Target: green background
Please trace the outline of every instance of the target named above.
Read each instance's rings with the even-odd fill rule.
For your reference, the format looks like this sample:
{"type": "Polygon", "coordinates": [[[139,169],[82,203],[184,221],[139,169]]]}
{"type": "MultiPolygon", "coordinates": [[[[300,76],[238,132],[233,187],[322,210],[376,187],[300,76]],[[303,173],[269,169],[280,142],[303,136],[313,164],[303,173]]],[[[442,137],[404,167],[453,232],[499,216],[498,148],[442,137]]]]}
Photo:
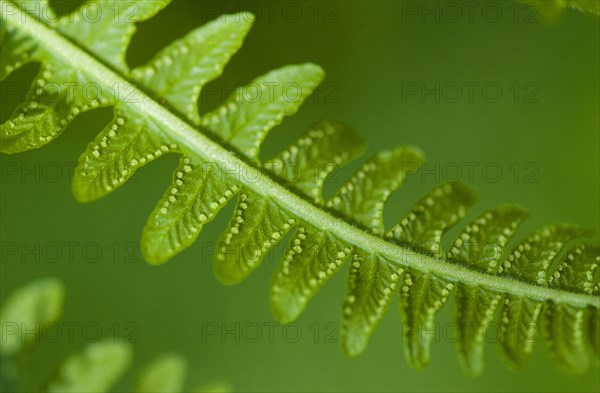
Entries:
{"type": "MultiPolygon", "coordinates": [[[[131,66],[141,65],[167,43],[221,14],[246,9],[263,10],[242,48],[213,87],[230,90],[269,70],[289,63],[314,62],[323,66],[328,74],[319,95],[309,99],[299,112],[272,131],[263,148],[263,157],[270,157],[319,119],[332,117],[354,126],[368,142],[368,154],[397,144],[414,144],[428,153],[427,171],[410,177],[405,187],[392,197],[385,212],[386,225],[392,225],[427,191],[440,181],[461,179],[479,190],[480,200],[467,219],[502,202],[524,204],[532,213],[519,236],[545,224],[567,221],[599,230],[599,18],[569,10],[556,22],[527,21],[529,9],[510,1],[497,2],[503,15],[494,23],[481,12],[486,2],[479,2],[471,21],[466,13],[455,23],[442,11],[439,23],[434,16],[408,15],[401,1],[372,1],[265,3],[177,1],[152,20],[140,24],[127,56],[131,66]],[[437,103],[431,95],[403,97],[403,85],[412,82],[432,88],[437,81],[443,87],[453,83],[495,83],[503,89],[499,102],[490,102],[478,87],[471,103],[465,90],[457,103],[451,90],[437,103]],[[536,85],[535,103],[524,102],[528,84],[536,85]],[[520,85],[521,96],[515,101],[514,82],[520,85]],[[477,165],[471,178],[468,165],[477,165]],[[295,21],[298,8],[303,14],[295,21]]],[[[366,352],[353,360],[345,358],[337,343],[336,329],[345,288],[346,269],[335,276],[312,301],[293,329],[275,325],[271,341],[267,323],[274,322],[268,299],[270,278],[283,249],[279,247],[255,274],[239,286],[225,287],[213,277],[210,247],[227,224],[233,207],[231,203],[203,232],[195,244],[161,268],[144,263],[136,248],[146,219],[168,184],[178,159],[171,155],[141,169],[129,183],[107,198],[89,205],[78,205],[70,194],[69,175],[82,150],[113,116],[108,108],[80,115],[60,138],[43,149],[13,156],[2,155],[1,236],[3,246],[0,295],[3,301],[13,289],[37,277],[56,276],[63,280],[68,292],[62,322],[95,323],[102,327],[103,338],[111,338],[116,323],[122,336],[133,332],[127,323],[135,325],[135,370],[161,352],[174,351],[184,354],[190,362],[189,388],[217,380],[227,381],[237,391],[598,391],[600,387],[597,365],[583,377],[570,377],[554,367],[541,337],[528,368],[515,373],[504,367],[492,341],[486,345],[486,371],[474,380],[462,372],[449,334],[433,345],[431,364],[423,371],[413,371],[404,359],[400,334],[401,324],[396,300],[374,335],[366,352]],[[240,329],[239,343],[233,334],[206,336],[206,325],[240,329]],[[58,243],[63,256],[53,263],[43,257],[54,258],[53,246],[58,243]],[[256,324],[261,327],[262,338],[253,342],[256,324]],[[17,255],[7,252],[7,243],[19,247],[17,255]],[[68,254],[68,242],[75,242],[73,259],[68,254]],[[23,250],[36,247],[40,250],[30,255],[23,250]],[[302,331],[298,342],[293,342],[297,329],[302,331]],[[95,244],[103,256],[94,258],[95,244]]],[[[22,360],[30,366],[29,384],[46,379],[65,356],[83,345],[82,329],[76,329],[75,341],[65,336],[57,343],[41,342],[22,360]]],[[[32,65],[19,70],[2,83],[2,121],[6,120],[19,100],[6,87],[29,81],[38,69],[32,65]]],[[[353,162],[326,185],[328,196],[361,162],[353,162]]],[[[200,101],[201,113],[214,108],[222,97],[208,93],[200,101]]],[[[452,300],[440,313],[440,330],[451,320],[452,300]]],[[[118,387],[126,391],[132,382],[131,372],[118,387]]],[[[423,2],[412,2],[410,6],[423,7],[423,2]]]]}

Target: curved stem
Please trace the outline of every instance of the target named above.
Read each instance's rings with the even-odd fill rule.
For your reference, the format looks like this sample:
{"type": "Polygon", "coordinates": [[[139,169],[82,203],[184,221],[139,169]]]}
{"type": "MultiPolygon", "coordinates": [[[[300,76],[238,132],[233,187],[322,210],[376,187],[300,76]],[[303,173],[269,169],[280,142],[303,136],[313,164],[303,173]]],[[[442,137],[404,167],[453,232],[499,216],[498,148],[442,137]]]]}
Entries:
{"type": "MultiPolygon", "coordinates": [[[[232,154],[228,150],[200,132],[194,127],[149,97],[134,86],[137,102],[127,103],[163,126],[170,137],[191,154],[208,161],[219,163],[224,171],[235,175],[236,179],[257,194],[268,196],[283,208],[293,213],[305,221],[361,249],[378,254],[395,264],[434,274],[450,281],[466,283],[502,293],[544,301],[548,300],[579,306],[592,306],[600,309],[600,297],[534,285],[505,277],[500,277],[482,273],[401,247],[366,232],[316,206],[307,200],[291,192],[256,168],[232,154]]],[[[66,63],[84,70],[90,76],[108,86],[129,85],[128,81],[56,31],[15,6],[11,13],[7,13],[4,6],[0,11],[3,23],[9,23],[34,37],[42,45],[59,56],[66,63]]]]}

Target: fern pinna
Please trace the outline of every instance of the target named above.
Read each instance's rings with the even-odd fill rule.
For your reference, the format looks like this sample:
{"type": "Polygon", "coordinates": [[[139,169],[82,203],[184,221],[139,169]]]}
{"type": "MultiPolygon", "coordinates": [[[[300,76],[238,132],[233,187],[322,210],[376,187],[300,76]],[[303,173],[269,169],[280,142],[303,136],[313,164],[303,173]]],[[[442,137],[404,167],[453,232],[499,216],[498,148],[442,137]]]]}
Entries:
{"type": "Polygon", "coordinates": [[[343,349],[349,356],[360,353],[397,292],[406,327],[403,331],[407,360],[418,369],[428,363],[435,314],[454,293],[455,317],[460,333],[458,352],[467,373],[481,374],[485,327],[496,321],[500,329],[499,347],[511,366],[522,367],[530,357],[538,320],[542,318],[546,341],[559,365],[575,373],[584,372],[599,355],[600,303],[597,268],[600,260],[598,245],[583,242],[589,231],[567,224],[544,227],[512,246],[508,245],[527,214],[520,206],[496,206],[467,225],[447,251],[442,249],[442,237],[449,228],[458,223],[475,201],[474,191],[462,183],[446,183],[434,189],[391,229],[384,228],[382,216],[386,200],[425,159],[416,147],[403,146],[378,153],[360,167],[329,201],[322,200],[322,186],[331,169],[355,159],[363,150],[362,138],[346,125],[331,120],[316,122],[304,135],[277,156],[261,164],[258,151],[269,130],[293,113],[324,77],[323,69],[313,64],[289,65],[253,80],[253,85],[270,93],[253,102],[244,99],[241,87],[217,109],[200,117],[196,104],[203,85],[219,76],[230,57],[238,50],[254,19],[249,13],[224,16],[192,32],[162,50],[146,65],[130,70],[123,58],[137,22],[152,17],[169,1],[135,1],[135,17],[119,18],[107,10],[91,23],[78,13],[56,18],[46,1],[2,2],[2,79],[26,62],[40,62],[41,68],[25,101],[1,127],[1,150],[7,154],[38,148],[56,138],[77,114],[101,106],[114,106],[114,118],[82,155],[73,182],[74,197],[83,202],[99,199],[123,184],[140,167],[168,152],[182,156],[172,183],[151,214],[142,236],[142,253],[151,264],[163,263],[193,243],[202,229],[233,198],[238,199],[234,217],[218,243],[214,270],[220,281],[231,284],[244,280],[259,264],[268,251],[293,231],[286,253],[274,276],[270,294],[274,313],[282,323],[296,319],[313,296],[345,262],[350,265],[341,336],[343,349]],[[49,86],[74,86],[72,94],[50,95],[49,86]],[[300,87],[298,99],[290,100],[283,89],[290,83],[300,87]],[[98,86],[92,98],[85,87],[98,86]]]}

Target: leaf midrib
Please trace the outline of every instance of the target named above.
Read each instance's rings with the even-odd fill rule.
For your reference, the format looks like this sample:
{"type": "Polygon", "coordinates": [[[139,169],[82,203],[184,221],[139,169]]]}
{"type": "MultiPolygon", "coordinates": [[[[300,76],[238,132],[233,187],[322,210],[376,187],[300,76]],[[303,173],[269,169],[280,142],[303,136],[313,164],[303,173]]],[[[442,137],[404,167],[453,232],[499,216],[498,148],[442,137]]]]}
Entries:
{"type": "Polygon", "coordinates": [[[123,85],[130,85],[138,99],[137,103],[128,103],[129,106],[138,108],[140,112],[164,126],[164,131],[190,154],[205,160],[220,163],[227,172],[236,174],[236,180],[259,195],[268,196],[283,208],[318,228],[331,233],[340,239],[368,252],[379,254],[391,263],[405,267],[410,267],[424,273],[433,273],[447,280],[481,287],[504,294],[509,294],[544,301],[548,300],[579,306],[592,306],[600,309],[600,297],[530,284],[513,279],[485,274],[404,248],[368,233],[314,205],[309,201],[295,194],[253,166],[233,155],[225,148],[201,133],[193,126],[150,98],[130,82],[60,34],[31,15],[25,13],[15,4],[15,13],[5,14],[5,7],[1,7],[0,11],[3,21],[25,31],[49,52],[61,57],[64,62],[83,70],[106,86],[123,85]]]}

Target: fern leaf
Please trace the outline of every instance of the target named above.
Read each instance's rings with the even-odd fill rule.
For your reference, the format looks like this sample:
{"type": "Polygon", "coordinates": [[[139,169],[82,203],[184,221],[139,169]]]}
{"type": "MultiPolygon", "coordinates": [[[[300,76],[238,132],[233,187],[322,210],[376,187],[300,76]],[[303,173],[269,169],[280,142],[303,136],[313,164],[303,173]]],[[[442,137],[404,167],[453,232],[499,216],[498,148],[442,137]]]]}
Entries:
{"type": "MultiPolygon", "coordinates": [[[[92,93],[85,90],[87,86],[94,86],[95,81],[70,67],[59,59],[52,58],[43,64],[26,97],[26,101],[18,106],[8,121],[0,126],[1,151],[5,153],[16,153],[40,147],[50,142],[60,135],[66,127],[78,114],[108,104],[108,99],[103,90],[96,90],[92,93]],[[89,96],[94,98],[89,100],[89,96]]],[[[2,65],[3,69],[11,68],[11,65],[2,65]]]]}
{"type": "Polygon", "coordinates": [[[502,298],[500,294],[477,287],[459,283],[456,285],[454,314],[457,321],[458,331],[458,352],[462,367],[468,375],[474,376],[478,376],[483,372],[484,366],[484,361],[483,357],[484,349],[484,339],[487,329],[494,321],[498,307],[502,298]]]}
{"type": "MultiPolygon", "coordinates": [[[[506,247],[518,227],[527,218],[527,212],[521,208],[514,206],[501,206],[484,213],[465,227],[454,242],[447,254],[447,258],[459,264],[490,274],[495,274],[506,247]]],[[[458,283],[456,288],[455,311],[459,334],[458,349],[462,365],[467,373],[474,376],[480,375],[483,371],[483,339],[487,328],[493,321],[502,297],[497,292],[466,284],[458,283]]]]}
{"type": "MultiPolygon", "coordinates": [[[[277,317],[284,321],[294,320],[317,291],[341,266],[351,251],[348,245],[314,227],[301,225],[291,242],[291,246],[285,256],[274,277],[271,295],[272,306],[277,317]]],[[[407,174],[417,169],[423,157],[416,149],[401,147],[397,149],[379,153],[361,167],[349,181],[343,185],[333,198],[328,202],[328,206],[343,214],[350,215],[358,222],[364,225],[374,225],[373,231],[377,233],[383,225],[383,205],[389,196],[402,182],[407,174]]]]}
{"type": "Polygon", "coordinates": [[[587,245],[583,244],[573,248],[549,278],[549,282],[552,287],[589,294],[596,294],[600,292],[599,283],[600,285],[600,278],[595,275],[600,265],[600,259],[598,245],[587,245]]]}
{"type": "Polygon", "coordinates": [[[242,13],[220,18],[194,30],[183,38],[174,42],[160,52],[147,65],[134,69],[131,74],[133,78],[177,110],[181,110],[187,119],[198,126],[200,122],[197,103],[202,87],[222,73],[224,67],[232,56],[242,46],[243,40],[251,26],[252,14],[242,13]]]}
{"type": "Polygon", "coordinates": [[[139,377],[136,386],[136,392],[142,393],[146,392],[163,393],[171,393],[183,391],[186,375],[187,366],[185,358],[177,354],[166,354],[156,359],[144,368],[139,377]]]}
{"type": "Polygon", "coordinates": [[[366,348],[369,337],[383,316],[395,294],[395,289],[398,281],[406,269],[400,267],[396,267],[389,261],[378,255],[361,252],[355,252],[352,257],[352,262],[349,272],[346,297],[343,308],[343,322],[341,332],[341,338],[343,349],[348,356],[356,356],[366,348]]]}
{"type": "Polygon", "coordinates": [[[414,248],[420,248],[425,252],[438,256],[442,250],[442,237],[445,231],[461,220],[469,209],[475,202],[476,196],[473,190],[461,183],[447,183],[437,187],[418,202],[404,218],[387,233],[386,237],[406,246],[414,248]]]}
{"type": "Polygon", "coordinates": [[[254,80],[246,86],[237,88],[222,106],[203,116],[201,123],[224,141],[230,144],[251,160],[258,161],[260,145],[272,128],[281,123],[284,117],[293,115],[304,101],[324,78],[324,71],[318,66],[309,63],[298,65],[289,65],[270,72],[254,80]]]}
{"type": "MultiPolygon", "coordinates": [[[[444,232],[456,224],[466,213],[475,201],[475,194],[471,189],[459,183],[441,185],[432,191],[420,201],[406,217],[389,232],[388,236],[403,244],[419,249],[426,253],[436,256],[440,255],[442,251],[442,237],[444,232]]],[[[414,367],[422,369],[429,361],[430,344],[432,341],[435,329],[435,314],[444,304],[455,285],[447,281],[434,276],[426,277],[420,272],[409,270],[404,274],[400,300],[401,312],[404,317],[403,330],[406,356],[414,367]]]]}
{"type": "MultiPolygon", "coordinates": [[[[192,244],[197,237],[203,225],[211,220],[239,189],[236,180],[230,178],[226,180],[227,176],[217,163],[199,162],[195,163],[192,158],[184,156],[181,163],[174,176],[173,183],[152,214],[145,229],[142,242],[144,254],[150,262],[162,263],[192,244]],[[223,187],[224,180],[230,183],[223,187]]],[[[231,143],[242,151],[249,152],[249,158],[257,159],[258,149],[268,130],[280,122],[284,116],[294,112],[303,100],[290,102],[282,93],[256,102],[248,102],[241,98],[235,103],[231,102],[217,110],[220,116],[215,129],[220,136],[230,139],[231,143]]],[[[306,77],[306,86],[302,86],[303,92],[310,92],[316,85],[321,68],[310,65],[290,66],[271,72],[252,83],[271,87],[271,82],[286,87],[286,80],[292,75],[306,77]]],[[[208,114],[207,118],[212,118],[211,122],[215,121],[214,115],[208,114]]],[[[283,88],[279,87],[276,91],[283,92],[283,88]]]]}
{"type": "MultiPolygon", "coordinates": [[[[370,276],[355,278],[351,276],[367,273],[371,271],[360,264],[350,271],[350,287],[362,288],[354,282],[358,280],[363,282],[362,287],[368,287],[371,282],[372,290],[357,297],[357,290],[349,292],[345,313],[357,318],[356,310],[352,310],[352,304],[359,303],[357,299],[366,298],[370,300],[371,308],[359,310],[358,317],[363,319],[363,329],[357,329],[343,336],[355,339],[364,331],[362,345],[353,347],[346,346],[348,354],[356,354],[363,350],[366,345],[366,340],[386,310],[391,300],[390,294],[400,280],[404,281],[401,292],[401,310],[405,318],[404,333],[405,351],[410,362],[419,369],[427,363],[429,356],[429,336],[434,322],[432,310],[440,308],[447,296],[446,292],[452,289],[449,284],[437,279],[433,284],[437,290],[428,291],[431,296],[435,291],[445,294],[440,297],[432,296],[431,304],[426,308],[414,303],[424,299],[420,291],[425,292],[421,284],[429,288],[419,273],[408,271],[403,278],[404,269],[380,272],[386,267],[380,266],[370,276]],[[380,280],[384,283],[378,287],[380,280]]],[[[454,183],[437,187],[421,200],[386,236],[410,247],[420,248],[425,252],[436,256],[440,253],[443,233],[461,219],[475,200],[474,192],[462,184],[454,183]]]]}
{"type": "MultiPolygon", "coordinates": [[[[292,216],[281,209],[269,198],[259,196],[245,189],[239,199],[234,218],[218,243],[215,258],[215,272],[222,282],[230,284],[242,281],[259,265],[263,258],[288,232],[296,221],[292,216]]],[[[322,204],[322,190],[324,182],[334,169],[347,163],[358,155],[363,150],[363,142],[354,130],[343,124],[331,121],[321,121],[312,126],[299,139],[278,155],[265,163],[265,168],[274,176],[286,182],[300,193],[312,199],[317,203],[322,204]],[[348,147],[340,152],[339,147],[348,147]]]]}
{"type": "MultiPolygon", "coordinates": [[[[497,271],[524,281],[528,281],[540,285],[547,285],[546,275],[550,265],[565,243],[572,240],[585,235],[585,231],[571,225],[562,225],[543,228],[518,244],[497,271]]],[[[533,337],[537,327],[537,322],[543,307],[543,302],[518,296],[510,295],[505,297],[501,316],[500,331],[500,348],[512,366],[516,368],[523,367],[527,362],[532,352],[535,341],[533,337]]]]}
{"type": "Polygon", "coordinates": [[[430,348],[435,329],[435,315],[445,303],[454,288],[455,284],[442,279],[432,274],[423,274],[419,272],[408,272],[404,274],[400,297],[400,305],[403,318],[403,331],[405,343],[405,354],[410,364],[415,368],[420,369],[428,364],[430,355],[430,348]]]}
{"type": "MultiPolygon", "coordinates": [[[[0,80],[4,80],[9,75],[16,69],[30,62],[34,61],[34,55],[38,50],[36,42],[28,35],[16,29],[13,29],[7,25],[0,30],[0,42],[2,49],[0,52],[0,80]]],[[[33,7],[33,10],[37,9],[41,9],[42,5],[38,5],[38,7],[33,7]]],[[[44,6],[47,7],[46,3],[44,6]]]]}
{"type": "MultiPolygon", "coordinates": [[[[347,294],[343,309],[343,322],[341,332],[343,348],[348,355],[355,356],[365,349],[368,338],[384,314],[393,298],[392,295],[401,276],[404,272],[404,268],[394,267],[379,255],[369,254],[361,250],[354,253],[349,273],[347,294]]],[[[391,159],[381,155],[376,156],[361,168],[351,180],[343,186],[330,203],[334,206],[338,204],[345,206],[341,211],[369,212],[361,217],[357,220],[372,228],[373,233],[383,233],[383,205],[392,192],[400,186],[407,175],[417,169],[423,159],[418,150],[401,148],[393,152],[391,159]],[[373,166],[380,167],[390,166],[382,171],[379,176],[388,176],[378,179],[368,174],[373,166]],[[354,201],[361,198],[371,202],[358,207],[354,201]],[[361,189],[365,186],[370,189],[369,194],[363,195],[361,189]]]]}
{"type": "Polygon", "coordinates": [[[570,225],[557,225],[543,228],[534,233],[515,247],[510,255],[499,269],[499,273],[503,273],[517,279],[541,285],[547,285],[547,272],[551,263],[567,242],[580,238],[589,236],[589,231],[570,225]]]}
{"type": "Polygon", "coordinates": [[[447,258],[459,264],[490,274],[496,274],[498,270],[498,265],[503,255],[505,247],[514,235],[517,229],[529,215],[525,210],[517,206],[501,206],[485,212],[466,226],[464,230],[458,235],[447,254],[447,258]]]}
{"type": "Polygon", "coordinates": [[[35,336],[30,334],[32,329],[40,331],[49,324],[56,321],[60,317],[64,301],[65,291],[61,282],[54,278],[47,278],[32,282],[20,288],[11,295],[2,306],[2,311],[0,315],[0,324],[2,339],[2,344],[0,352],[3,357],[10,357],[19,351],[26,342],[36,341],[35,336]]]}
{"type": "Polygon", "coordinates": [[[542,303],[536,300],[509,295],[505,298],[501,314],[499,330],[500,340],[500,348],[508,364],[515,369],[521,368],[525,366],[533,350],[533,346],[536,342],[534,337],[537,327],[537,321],[542,309],[542,303]]]}
{"type": "Polygon", "coordinates": [[[88,345],[81,353],[74,354],[63,363],[55,380],[50,383],[48,388],[48,392],[53,393],[108,392],[129,367],[132,357],[132,351],[129,345],[121,343],[106,341],[88,345]]]}
{"type": "Polygon", "coordinates": [[[210,222],[231,197],[239,190],[232,179],[215,164],[183,156],[174,176],[173,185],[166,191],[163,197],[149,217],[142,236],[142,252],[146,259],[151,263],[159,264],[164,262],[193,243],[206,223],[210,222]]]}
{"type": "Polygon", "coordinates": [[[243,40],[252,20],[245,14],[201,27],[163,50],[147,65],[130,72],[122,59],[137,20],[148,18],[166,3],[134,2],[140,6],[136,19],[111,27],[102,22],[107,42],[97,41],[89,21],[78,19],[68,23],[69,14],[54,22],[29,16],[15,3],[6,1],[12,8],[2,7],[1,39],[3,47],[0,66],[2,79],[25,62],[36,61],[42,64],[30,96],[0,128],[1,151],[14,153],[39,147],[57,137],[77,114],[101,106],[114,105],[115,118],[82,155],[73,187],[79,201],[98,199],[125,182],[137,168],[169,151],[182,156],[171,185],[151,215],[143,232],[142,251],[150,263],[162,263],[192,244],[203,226],[215,217],[226,202],[240,193],[234,218],[219,243],[214,268],[221,282],[238,283],[257,268],[265,254],[295,228],[285,255],[274,275],[270,298],[276,316],[285,323],[296,319],[310,300],[347,259],[351,259],[347,293],[343,308],[343,349],[352,356],[364,350],[368,339],[397,292],[404,321],[405,352],[412,366],[421,367],[428,363],[435,315],[451,295],[456,292],[455,318],[462,333],[473,327],[470,340],[459,340],[459,356],[468,373],[477,374],[482,371],[483,333],[500,311],[501,350],[513,367],[525,365],[534,343],[511,340],[511,336],[531,338],[540,317],[545,316],[547,340],[554,357],[568,371],[583,372],[598,354],[599,343],[598,249],[596,245],[579,246],[589,233],[574,226],[560,224],[541,229],[509,250],[508,244],[527,214],[519,207],[503,206],[488,211],[466,226],[447,251],[441,246],[445,230],[458,223],[475,200],[472,190],[461,184],[443,184],[421,200],[396,226],[386,230],[382,218],[386,200],[424,160],[417,148],[401,147],[378,153],[358,170],[329,201],[323,201],[322,186],[332,167],[346,164],[363,150],[361,139],[345,125],[331,121],[317,123],[295,143],[261,166],[259,148],[270,130],[296,111],[325,75],[320,67],[310,64],[285,66],[267,73],[234,92],[221,107],[199,118],[196,103],[202,84],[217,77],[243,40]],[[98,97],[89,98],[81,88],[75,88],[71,96],[52,101],[45,98],[49,83],[84,85],[91,82],[102,87],[98,97]],[[130,85],[135,99],[129,102],[109,87],[130,85]],[[572,248],[565,264],[557,261],[563,251],[572,248]],[[314,166],[327,168],[314,177],[307,175],[314,166]],[[290,179],[296,166],[302,170],[300,177],[290,179]],[[290,101],[290,85],[298,94],[290,101]],[[261,95],[248,100],[249,90],[261,95]]]}
{"type": "MultiPolygon", "coordinates": [[[[554,302],[549,302],[546,306],[544,325],[546,342],[556,362],[568,371],[577,374],[582,374],[589,368],[593,352],[598,349],[598,337],[597,312],[593,309],[554,302]]],[[[600,265],[600,253],[597,246],[581,244],[575,247],[568,253],[549,280],[552,287],[572,290],[589,294],[598,293],[598,278],[594,279],[597,270],[600,265]]]]}
{"type": "Polygon", "coordinates": [[[388,198],[402,183],[407,175],[415,172],[424,160],[424,155],[415,147],[400,147],[395,149],[380,152],[362,166],[350,180],[340,188],[333,198],[328,202],[328,206],[346,216],[353,221],[370,229],[373,234],[382,235],[384,231],[383,226],[383,211],[384,205],[388,198]]]}
{"type": "Polygon", "coordinates": [[[278,320],[285,323],[294,321],[304,309],[307,303],[333,274],[338,271],[352,250],[350,246],[332,235],[317,228],[303,223],[298,229],[285,255],[274,276],[271,291],[271,303],[274,313],[278,320]]]}
{"type": "Polygon", "coordinates": [[[91,51],[102,60],[121,72],[129,72],[125,59],[127,48],[136,30],[135,23],[149,19],[169,4],[171,0],[120,0],[116,2],[93,2],[83,3],[79,11],[75,10],[71,17],[60,18],[57,24],[57,29],[63,34],[76,42],[86,46],[91,51]],[[80,10],[85,9],[85,13],[80,10]],[[86,15],[85,19],[82,15],[86,15]]]}
{"type": "Polygon", "coordinates": [[[323,204],[322,189],[327,178],[337,169],[358,157],[364,151],[364,141],[353,129],[346,125],[338,122],[324,120],[313,125],[295,142],[272,159],[265,163],[265,168],[276,177],[287,182],[290,187],[313,200],[317,204],[323,204]]]}
{"type": "Polygon", "coordinates": [[[127,182],[138,168],[150,162],[168,152],[177,150],[177,145],[170,141],[158,124],[147,118],[133,115],[132,109],[123,104],[115,107],[115,119],[96,137],[94,142],[89,144],[86,150],[81,156],[73,178],[72,190],[77,200],[81,202],[89,202],[100,198],[127,182]]]}
{"type": "Polygon", "coordinates": [[[285,235],[291,228],[296,220],[280,208],[268,197],[262,197],[244,190],[239,197],[233,220],[222,236],[217,246],[214,267],[217,278],[222,282],[228,284],[239,283],[258,267],[264,257],[285,235]]]}

